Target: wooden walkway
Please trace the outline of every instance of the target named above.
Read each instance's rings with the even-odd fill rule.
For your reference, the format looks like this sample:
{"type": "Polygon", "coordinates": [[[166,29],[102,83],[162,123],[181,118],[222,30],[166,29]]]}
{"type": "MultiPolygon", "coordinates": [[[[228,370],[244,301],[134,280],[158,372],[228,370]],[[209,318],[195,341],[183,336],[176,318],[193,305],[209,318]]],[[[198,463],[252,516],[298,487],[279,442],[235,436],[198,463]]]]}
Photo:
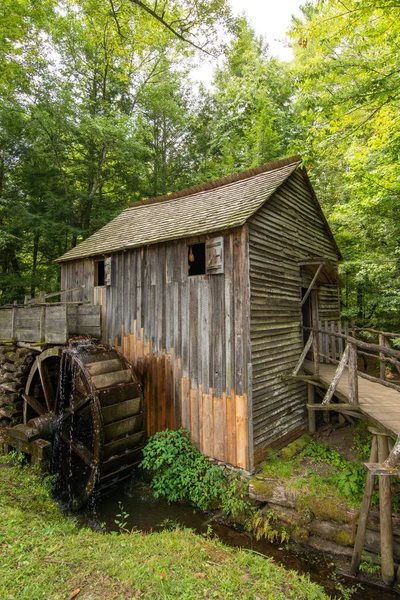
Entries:
{"type": "MultiPolygon", "coordinates": [[[[400,393],[379,383],[372,382],[358,376],[358,398],[359,404],[356,408],[378,426],[383,428],[389,434],[396,439],[400,433],[400,393]]],[[[319,364],[319,374],[318,378],[323,385],[328,388],[337,369],[337,365],[331,364],[319,364]]],[[[349,402],[349,373],[346,367],[337,387],[335,393],[341,401],[349,402]]],[[[304,361],[303,367],[306,372],[313,375],[314,373],[314,364],[310,361],[304,361]]]]}

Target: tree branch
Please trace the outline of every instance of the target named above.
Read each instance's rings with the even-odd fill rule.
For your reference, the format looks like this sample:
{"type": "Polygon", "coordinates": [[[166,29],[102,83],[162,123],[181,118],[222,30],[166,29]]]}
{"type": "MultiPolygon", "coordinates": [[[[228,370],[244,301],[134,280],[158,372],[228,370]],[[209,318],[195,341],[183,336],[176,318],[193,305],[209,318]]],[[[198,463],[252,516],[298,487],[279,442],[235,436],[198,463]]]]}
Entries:
{"type": "Polygon", "coordinates": [[[137,5],[161,23],[161,24],[178,38],[186,43],[210,56],[215,56],[202,47],[196,44],[178,32],[176,28],[172,27],[164,18],[164,13],[160,16],[152,9],[140,0],[130,0],[131,3],[137,5]]]}

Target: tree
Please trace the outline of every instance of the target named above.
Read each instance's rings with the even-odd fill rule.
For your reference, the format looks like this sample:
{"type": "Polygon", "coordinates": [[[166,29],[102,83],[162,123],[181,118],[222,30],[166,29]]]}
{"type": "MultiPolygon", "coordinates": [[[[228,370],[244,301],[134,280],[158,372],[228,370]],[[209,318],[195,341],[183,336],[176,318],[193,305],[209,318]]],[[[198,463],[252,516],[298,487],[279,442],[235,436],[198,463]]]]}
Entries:
{"type": "Polygon", "coordinates": [[[169,189],[178,167],[178,150],[183,134],[180,110],[185,110],[185,101],[172,80],[173,65],[188,60],[198,46],[211,53],[217,49],[216,30],[230,23],[226,0],[184,0],[161,3],[152,8],[144,2],[124,0],[117,5],[110,0],[84,0],[79,3],[68,0],[30,2],[18,0],[16,4],[5,0],[0,9],[0,16],[8,31],[1,38],[0,60],[0,244],[2,249],[0,263],[0,302],[23,298],[24,293],[57,286],[57,269],[52,262],[56,257],[101,226],[131,202],[155,190],[169,189]],[[141,132],[144,116],[156,132],[164,122],[162,134],[153,135],[153,144],[141,132]],[[154,176],[163,159],[162,173],[167,165],[170,173],[164,180],[154,176]],[[168,87],[169,104],[160,101],[158,95],[165,95],[168,87]],[[147,167],[153,161],[153,171],[147,167]]]}
{"type": "Polygon", "coordinates": [[[291,79],[287,67],[268,55],[268,49],[261,38],[257,38],[254,31],[245,19],[241,18],[237,21],[236,34],[227,50],[221,67],[217,68],[213,82],[213,92],[202,90],[199,114],[194,126],[193,137],[196,141],[191,149],[191,153],[197,162],[196,169],[200,180],[209,179],[245,169],[285,155],[294,125],[291,79]]]}
{"type": "Polygon", "coordinates": [[[400,134],[398,108],[400,85],[398,47],[400,40],[400,4],[393,2],[372,0],[337,2],[331,0],[306,4],[302,19],[295,19],[292,29],[295,51],[295,75],[299,83],[297,100],[299,111],[303,116],[303,134],[300,144],[304,145],[313,180],[325,208],[345,258],[342,269],[345,286],[344,300],[346,313],[361,325],[375,325],[383,327],[399,327],[400,273],[399,183],[400,175],[398,160],[400,134]]]}

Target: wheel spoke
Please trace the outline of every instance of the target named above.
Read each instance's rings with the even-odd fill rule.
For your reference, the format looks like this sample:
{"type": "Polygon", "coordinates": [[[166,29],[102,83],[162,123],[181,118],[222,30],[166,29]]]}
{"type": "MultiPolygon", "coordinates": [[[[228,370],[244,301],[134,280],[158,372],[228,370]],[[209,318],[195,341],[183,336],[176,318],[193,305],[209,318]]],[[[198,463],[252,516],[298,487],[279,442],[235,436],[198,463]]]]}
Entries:
{"type": "Polygon", "coordinates": [[[38,361],[38,369],[43,391],[45,398],[46,404],[49,411],[53,411],[55,406],[55,401],[54,403],[55,396],[53,386],[50,377],[48,369],[45,361],[38,361]]]}
{"type": "Polygon", "coordinates": [[[77,401],[72,404],[71,407],[73,413],[75,413],[82,409],[91,399],[91,396],[84,396],[86,397],[81,397],[77,399],[77,401]]]}
{"type": "Polygon", "coordinates": [[[40,416],[48,412],[46,407],[43,406],[37,399],[32,396],[23,393],[22,396],[25,402],[40,416]]]}
{"type": "Polygon", "coordinates": [[[96,463],[95,458],[92,452],[85,446],[74,436],[69,436],[62,432],[62,438],[79,457],[88,465],[92,468],[96,468],[96,463]]]}

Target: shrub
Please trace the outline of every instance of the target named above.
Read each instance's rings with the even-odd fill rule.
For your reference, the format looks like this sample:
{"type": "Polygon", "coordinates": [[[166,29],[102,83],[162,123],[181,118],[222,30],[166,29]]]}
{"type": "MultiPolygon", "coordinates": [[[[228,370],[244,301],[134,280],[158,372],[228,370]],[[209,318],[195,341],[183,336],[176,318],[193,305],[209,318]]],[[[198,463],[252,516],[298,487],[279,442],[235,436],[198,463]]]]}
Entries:
{"type": "Polygon", "coordinates": [[[141,466],[151,472],[153,477],[151,485],[155,497],[164,496],[169,502],[176,501],[184,501],[189,502],[202,510],[206,510],[214,506],[218,505],[225,480],[224,474],[217,466],[210,464],[209,460],[199,452],[189,437],[189,433],[183,429],[176,431],[166,430],[155,434],[149,441],[143,451],[143,459],[141,466]]]}
{"type": "Polygon", "coordinates": [[[221,508],[225,514],[238,518],[247,514],[253,509],[247,497],[246,485],[240,477],[236,475],[226,477],[219,467],[210,463],[207,457],[201,454],[190,439],[188,431],[181,429],[177,431],[166,430],[155,434],[149,441],[143,451],[143,459],[141,466],[151,472],[152,478],[151,486],[155,497],[165,497],[169,502],[178,501],[187,502],[202,510],[207,510],[211,508],[221,508]]]}

